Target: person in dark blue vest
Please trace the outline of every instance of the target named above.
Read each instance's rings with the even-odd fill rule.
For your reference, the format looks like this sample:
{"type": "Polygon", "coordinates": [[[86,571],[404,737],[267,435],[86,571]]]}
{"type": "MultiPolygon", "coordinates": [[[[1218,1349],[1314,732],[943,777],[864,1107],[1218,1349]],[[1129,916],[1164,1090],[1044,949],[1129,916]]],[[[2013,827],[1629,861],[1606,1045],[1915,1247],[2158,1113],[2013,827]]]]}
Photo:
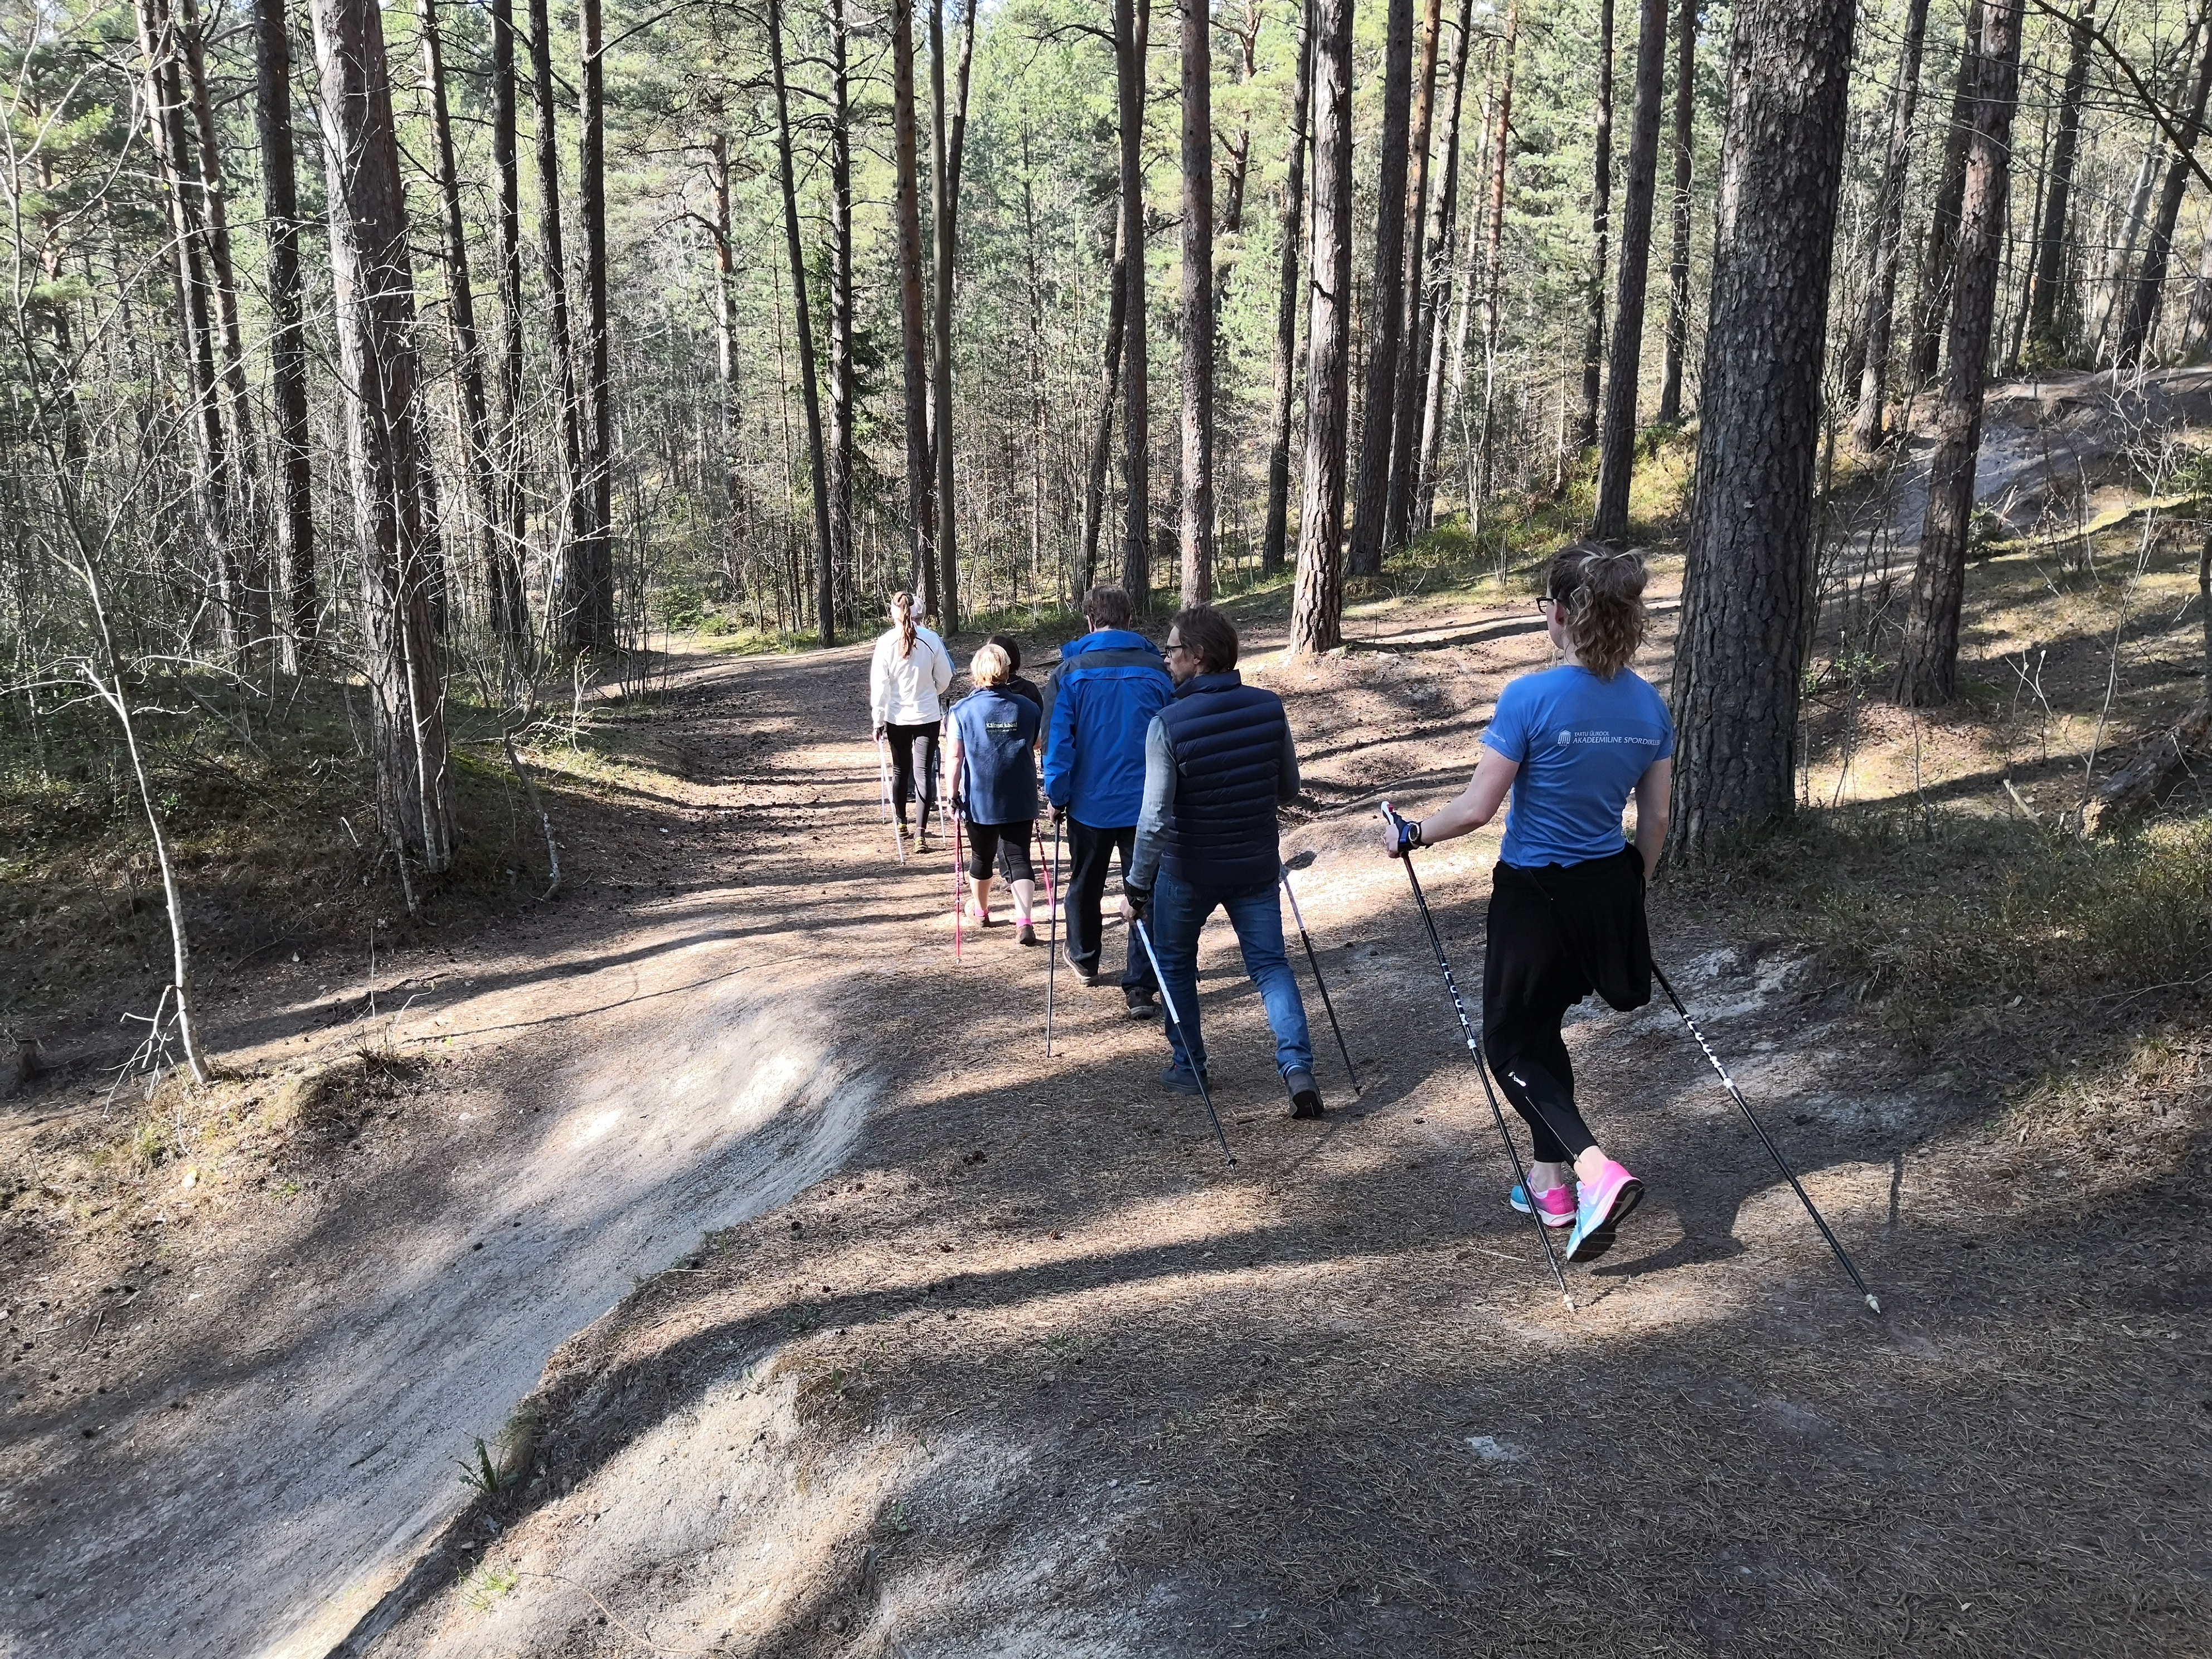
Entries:
{"type": "Polygon", "coordinates": [[[1196,953],[1200,929],[1216,908],[1227,911],[1249,974],[1261,994],[1295,1118],[1319,1118],[1325,1109],[1315,1079],[1307,1015],[1285,947],[1278,884],[1280,873],[1277,812],[1300,788],[1294,743],[1281,700],[1272,691],[1244,685],[1236,669],[1239,647],[1236,629],[1220,611],[1202,605],[1179,611],[1170,625],[1164,656],[1176,685],[1175,700],[1153,718],[1146,734],[1145,787],[1133,856],[1124,879],[1123,916],[1150,927],[1164,988],[1180,1019],[1168,1025],[1173,1062],[1159,1080],[1171,1092],[1195,1095],[1206,1066],[1196,990],[1196,953]]]}
{"type": "Polygon", "coordinates": [[[1036,945],[1032,920],[1035,878],[1030,845],[1039,801],[1033,755],[1040,720],[1038,707],[1008,689],[1012,672],[1006,650],[994,641],[983,646],[972,658],[970,673],[976,690],[952,707],[950,720],[952,732],[949,765],[954,782],[954,807],[968,825],[970,916],[986,928],[992,925],[988,905],[994,854],[1000,860],[1014,902],[1017,944],[1036,945]]]}
{"type": "MultiPolygon", "coordinates": [[[[1055,817],[1069,820],[1072,865],[1065,899],[1068,963],[1084,985],[1097,983],[1103,945],[1101,906],[1110,860],[1118,854],[1127,881],[1144,787],[1146,728],[1174,693],[1161,653],[1144,635],[1132,630],[1130,599],[1120,587],[1099,584],[1086,593],[1083,609],[1091,630],[1065,646],[1045,690],[1043,784],[1055,817]]],[[[1127,943],[1121,983],[1129,1016],[1144,1018],[1158,1012],[1152,969],[1132,933],[1127,943]]]]}

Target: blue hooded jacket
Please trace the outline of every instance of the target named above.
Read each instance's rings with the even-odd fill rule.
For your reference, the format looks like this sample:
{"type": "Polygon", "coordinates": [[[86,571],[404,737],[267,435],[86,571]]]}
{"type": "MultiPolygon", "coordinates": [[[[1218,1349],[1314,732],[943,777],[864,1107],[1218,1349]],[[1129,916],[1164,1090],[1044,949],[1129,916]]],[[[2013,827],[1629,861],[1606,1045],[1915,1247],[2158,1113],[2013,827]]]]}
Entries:
{"type": "Polygon", "coordinates": [[[1173,699],[1174,686],[1159,651],[1146,639],[1132,630],[1112,629],[1089,633],[1066,646],[1045,690],[1044,714],[1048,738],[1042,772],[1048,799],[1090,829],[1117,829],[1134,826],[1140,817],[1146,767],[1146,735],[1153,716],[1173,699]]]}

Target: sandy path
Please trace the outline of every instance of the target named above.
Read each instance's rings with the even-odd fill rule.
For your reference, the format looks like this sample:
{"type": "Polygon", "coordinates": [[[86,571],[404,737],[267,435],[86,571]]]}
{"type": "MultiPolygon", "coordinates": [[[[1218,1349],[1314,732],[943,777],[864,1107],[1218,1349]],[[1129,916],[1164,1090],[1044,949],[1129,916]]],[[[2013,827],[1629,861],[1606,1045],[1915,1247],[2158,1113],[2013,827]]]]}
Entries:
{"type": "MultiPolygon", "coordinates": [[[[158,1356],[93,1435],[60,1421],[15,1443],[0,1465],[0,1654],[322,1654],[397,1582],[419,1545],[468,1499],[455,1463],[477,1436],[494,1439],[558,1343],[696,1246],[702,1234],[773,1207],[836,1165],[861,1126],[875,1083],[833,1052],[823,1012],[848,964],[832,929],[785,933],[795,894],[775,894],[779,926],[758,927],[763,884],[793,879],[788,843],[750,809],[824,796],[844,823],[874,793],[874,775],[834,755],[781,749],[783,773],[716,763],[744,736],[789,723],[786,693],[814,701],[816,674],[850,678],[857,657],[806,667],[743,663],[725,672],[697,734],[709,757],[708,781],[638,826],[647,847],[675,823],[695,878],[681,896],[627,906],[611,926],[603,886],[637,873],[634,862],[596,848],[573,856],[581,882],[544,945],[469,951],[396,1023],[395,1047],[438,1056],[440,1085],[416,1097],[393,1167],[283,1224],[185,1249],[186,1265],[139,1297],[132,1312],[158,1334],[158,1356]]],[[[226,1058],[249,1069],[282,1056],[291,1035],[226,1058]]],[[[833,912],[848,897],[834,879],[805,896],[833,912]]]]}

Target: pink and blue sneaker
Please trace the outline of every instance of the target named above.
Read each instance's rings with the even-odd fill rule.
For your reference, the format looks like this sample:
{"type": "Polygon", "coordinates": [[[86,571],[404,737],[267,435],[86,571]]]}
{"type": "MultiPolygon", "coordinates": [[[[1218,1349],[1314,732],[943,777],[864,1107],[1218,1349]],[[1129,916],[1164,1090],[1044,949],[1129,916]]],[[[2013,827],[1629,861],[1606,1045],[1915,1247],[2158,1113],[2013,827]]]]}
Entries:
{"type": "MultiPolygon", "coordinates": [[[[1533,1212],[1545,1225],[1557,1229],[1573,1225],[1577,1217],[1577,1206],[1574,1194],[1568,1187],[1563,1185],[1539,1193],[1533,1212]]],[[[1516,1211],[1524,1214],[1532,1213],[1531,1206],[1523,1186],[1516,1183],[1509,1193],[1509,1204],[1516,1211]]]]}
{"type": "Polygon", "coordinates": [[[1641,1182],[1619,1163],[1608,1159],[1595,1182],[1577,1182],[1577,1206],[1574,1224],[1565,1254],[1569,1261],[1589,1261],[1604,1253],[1613,1243],[1616,1227],[1633,1211],[1644,1194],[1641,1182]]]}

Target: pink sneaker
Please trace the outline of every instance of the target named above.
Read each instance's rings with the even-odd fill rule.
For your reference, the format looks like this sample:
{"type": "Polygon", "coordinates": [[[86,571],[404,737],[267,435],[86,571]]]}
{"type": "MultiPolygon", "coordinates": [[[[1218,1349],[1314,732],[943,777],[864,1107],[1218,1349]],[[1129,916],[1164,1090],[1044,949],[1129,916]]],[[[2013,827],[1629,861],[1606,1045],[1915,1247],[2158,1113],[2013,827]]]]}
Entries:
{"type": "MultiPolygon", "coordinates": [[[[1562,1185],[1538,1194],[1534,1212],[1543,1224],[1553,1229],[1573,1226],[1577,1209],[1574,1195],[1568,1187],[1562,1185]]],[[[1523,1187],[1516,1184],[1509,1193],[1509,1204],[1522,1214],[1531,1213],[1531,1208],[1523,1187]]]]}
{"type": "Polygon", "coordinates": [[[1587,1261],[1604,1253],[1613,1243],[1616,1227],[1633,1211],[1644,1194],[1641,1182],[1619,1163],[1607,1160],[1597,1182],[1591,1183],[1577,1182],[1578,1206],[1574,1229],[1565,1252],[1569,1261],[1587,1261]]]}

